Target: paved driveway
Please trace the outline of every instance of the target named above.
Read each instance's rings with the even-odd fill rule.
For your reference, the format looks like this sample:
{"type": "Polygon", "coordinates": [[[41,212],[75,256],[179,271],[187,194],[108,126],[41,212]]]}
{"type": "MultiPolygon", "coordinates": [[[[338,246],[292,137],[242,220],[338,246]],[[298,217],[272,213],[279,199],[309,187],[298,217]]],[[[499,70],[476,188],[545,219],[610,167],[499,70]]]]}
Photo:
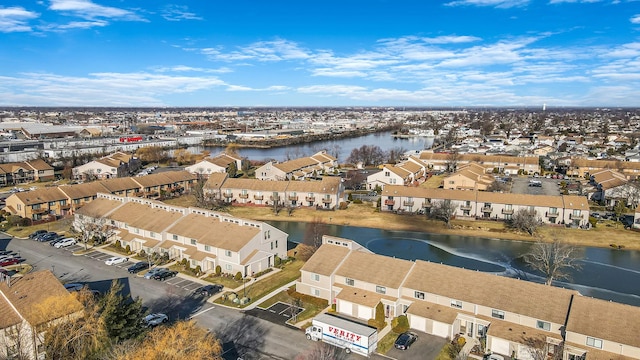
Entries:
{"type": "Polygon", "coordinates": [[[430,360],[435,359],[443,347],[446,343],[446,339],[438,336],[431,335],[417,331],[412,330],[410,331],[418,335],[417,341],[407,350],[400,350],[393,348],[387,352],[386,356],[400,360],[430,360]]]}

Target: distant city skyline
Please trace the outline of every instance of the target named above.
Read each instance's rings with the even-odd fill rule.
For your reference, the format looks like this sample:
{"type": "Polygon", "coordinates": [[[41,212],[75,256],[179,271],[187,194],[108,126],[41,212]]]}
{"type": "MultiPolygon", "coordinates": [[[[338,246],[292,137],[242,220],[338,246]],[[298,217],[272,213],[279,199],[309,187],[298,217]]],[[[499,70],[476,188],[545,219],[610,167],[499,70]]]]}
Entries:
{"type": "Polygon", "coordinates": [[[73,0],[6,0],[0,8],[0,106],[193,107],[341,107],[345,106],[444,107],[570,107],[640,107],[640,3],[636,0],[505,0],[393,1],[389,0],[305,1],[183,1],[176,3],[157,1],[73,0]]]}

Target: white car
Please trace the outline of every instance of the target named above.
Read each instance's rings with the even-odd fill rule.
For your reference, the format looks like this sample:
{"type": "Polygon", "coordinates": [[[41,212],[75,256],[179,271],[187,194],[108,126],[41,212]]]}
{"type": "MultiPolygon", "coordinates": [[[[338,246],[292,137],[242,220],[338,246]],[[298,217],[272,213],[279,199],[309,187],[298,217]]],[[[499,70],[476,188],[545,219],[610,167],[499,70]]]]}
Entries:
{"type": "Polygon", "coordinates": [[[155,314],[150,314],[146,316],[145,315],[144,322],[148,327],[152,327],[162,324],[160,323],[165,323],[168,321],[168,317],[166,314],[160,313],[153,313],[155,314]]]}
{"type": "Polygon", "coordinates": [[[77,241],[75,238],[65,238],[55,243],[54,246],[56,248],[60,248],[69,246],[74,245],[78,242],[77,241]]]}
{"type": "Polygon", "coordinates": [[[108,259],[105,262],[106,265],[113,265],[123,263],[128,261],[128,258],[124,257],[112,257],[108,259]]]}

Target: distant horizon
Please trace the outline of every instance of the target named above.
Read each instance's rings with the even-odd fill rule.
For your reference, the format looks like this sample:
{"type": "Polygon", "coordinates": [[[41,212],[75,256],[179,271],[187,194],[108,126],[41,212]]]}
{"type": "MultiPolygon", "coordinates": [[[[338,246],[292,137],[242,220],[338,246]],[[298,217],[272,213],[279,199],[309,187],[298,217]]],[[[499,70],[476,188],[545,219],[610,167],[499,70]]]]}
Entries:
{"type": "Polygon", "coordinates": [[[163,110],[180,109],[213,109],[236,110],[260,110],[281,109],[304,110],[324,109],[333,110],[354,110],[367,109],[397,111],[416,111],[467,110],[538,110],[541,112],[548,112],[552,110],[597,110],[601,111],[612,110],[640,110],[640,106],[591,107],[569,106],[546,106],[546,110],[541,106],[440,106],[343,106],[70,106],[4,106],[0,105],[0,111],[11,110],[48,109],[82,110],[95,109],[134,109],[155,110],[159,111],[163,110]]]}
{"type": "Polygon", "coordinates": [[[21,107],[178,107],[182,108],[223,107],[348,107],[527,108],[547,105],[547,109],[570,108],[632,108],[640,105],[640,9],[636,0],[411,0],[397,2],[386,0],[222,1],[58,0],[6,0],[0,7],[0,60],[0,106],[21,107]]]}

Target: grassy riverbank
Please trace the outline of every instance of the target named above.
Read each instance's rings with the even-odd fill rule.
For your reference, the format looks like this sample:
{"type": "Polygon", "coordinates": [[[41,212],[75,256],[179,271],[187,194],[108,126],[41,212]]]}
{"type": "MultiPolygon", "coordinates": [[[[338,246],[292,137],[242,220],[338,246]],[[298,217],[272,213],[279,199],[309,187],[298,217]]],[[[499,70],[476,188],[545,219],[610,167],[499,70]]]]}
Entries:
{"type": "MultiPolygon", "coordinates": [[[[504,222],[498,221],[484,221],[452,220],[452,228],[447,228],[442,221],[431,220],[419,215],[399,215],[391,213],[377,211],[371,203],[350,204],[348,210],[322,211],[304,208],[295,209],[289,217],[285,211],[281,211],[279,215],[275,215],[270,207],[249,207],[235,206],[228,209],[233,216],[263,221],[269,220],[273,221],[320,222],[330,224],[397,230],[415,231],[432,233],[530,241],[542,240],[549,241],[556,239],[572,244],[585,246],[602,247],[621,246],[625,249],[632,250],[640,250],[640,233],[630,230],[623,229],[622,225],[611,222],[599,223],[596,228],[590,230],[572,229],[561,227],[544,226],[533,236],[507,228],[504,222]]],[[[181,206],[194,206],[196,200],[190,196],[180,197],[166,202],[181,206]]]]}

